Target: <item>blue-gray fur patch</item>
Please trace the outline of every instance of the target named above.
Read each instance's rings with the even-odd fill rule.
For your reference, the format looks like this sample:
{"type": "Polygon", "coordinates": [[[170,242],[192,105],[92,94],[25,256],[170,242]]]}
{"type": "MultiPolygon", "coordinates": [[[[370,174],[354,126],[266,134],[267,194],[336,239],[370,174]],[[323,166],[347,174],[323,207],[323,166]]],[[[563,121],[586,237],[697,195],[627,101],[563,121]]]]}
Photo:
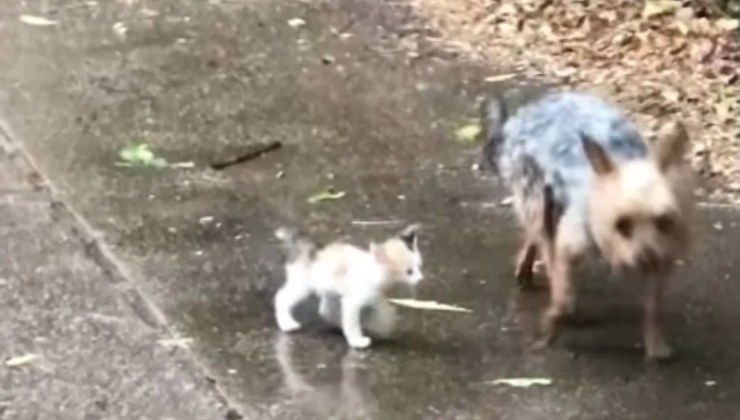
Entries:
{"type": "Polygon", "coordinates": [[[587,94],[571,92],[551,93],[537,101],[523,107],[506,121],[503,131],[503,140],[498,161],[499,170],[506,183],[526,200],[533,191],[541,195],[541,190],[532,189],[534,184],[551,186],[553,198],[564,211],[585,220],[586,192],[593,176],[593,172],[582,148],[581,136],[585,135],[597,142],[617,165],[621,162],[647,157],[647,145],[638,131],[619,110],[598,98],[587,94]],[[538,170],[532,169],[533,164],[538,170]]]}

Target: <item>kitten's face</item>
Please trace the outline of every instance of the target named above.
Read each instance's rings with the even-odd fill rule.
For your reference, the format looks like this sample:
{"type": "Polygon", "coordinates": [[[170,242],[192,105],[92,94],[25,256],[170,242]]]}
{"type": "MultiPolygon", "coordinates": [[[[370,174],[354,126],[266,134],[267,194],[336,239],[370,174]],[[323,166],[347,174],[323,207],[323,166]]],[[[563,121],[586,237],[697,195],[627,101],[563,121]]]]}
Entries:
{"type": "Polygon", "coordinates": [[[422,257],[418,248],[418,244],[416,226],[410,226],[403,231],[396,237],[387,240],[381,245],[373,247],[373,252],[377,259],[386,269],[389,279],[405,283],[412,286],[416,286],[423,279],[422,266],[422,257]]]}

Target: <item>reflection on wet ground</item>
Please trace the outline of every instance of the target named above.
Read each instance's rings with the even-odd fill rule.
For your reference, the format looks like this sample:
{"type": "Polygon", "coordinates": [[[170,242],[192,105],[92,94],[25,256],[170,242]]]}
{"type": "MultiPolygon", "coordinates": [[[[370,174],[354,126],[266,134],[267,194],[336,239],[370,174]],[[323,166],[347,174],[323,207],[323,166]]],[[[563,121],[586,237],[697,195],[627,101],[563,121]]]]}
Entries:
{"type": "Polygon", "coordinates": [[[278,334],[275,339],[275,356],[283,376],[285,385],[291,396],[290,404],[294,404],[302,410],[306,410],[313,416],[324,418],[370,417],[377,414],[376,399],[371,391],[362,380],[367,367],[363,365],[364,352],[348,351],[338,355],[325,363],[319,363],[314,359],[306,360],[305,355],[312,353],[301,347],[307,344],[285,334],[278,334]],[[322,376],[332,378],[322,383],[322,376]],[[295,356],[304,356],[297,361],[295,356]],[[326,376],[321,374],[327,372],[326,376]]]}

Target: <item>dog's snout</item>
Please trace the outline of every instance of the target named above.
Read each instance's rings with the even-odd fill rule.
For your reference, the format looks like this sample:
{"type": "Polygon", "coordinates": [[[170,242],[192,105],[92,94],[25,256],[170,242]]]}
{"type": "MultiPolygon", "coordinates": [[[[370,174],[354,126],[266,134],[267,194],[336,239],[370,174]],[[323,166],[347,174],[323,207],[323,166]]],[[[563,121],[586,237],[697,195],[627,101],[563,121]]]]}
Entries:
{"type": "Polygon", "coordinates": [[[653,270],[659,267],[661,260],[660,256],[658,252],[651,248],[645,248],[640,253],[637,259],[638,265],[644,270],[653,270]]]}

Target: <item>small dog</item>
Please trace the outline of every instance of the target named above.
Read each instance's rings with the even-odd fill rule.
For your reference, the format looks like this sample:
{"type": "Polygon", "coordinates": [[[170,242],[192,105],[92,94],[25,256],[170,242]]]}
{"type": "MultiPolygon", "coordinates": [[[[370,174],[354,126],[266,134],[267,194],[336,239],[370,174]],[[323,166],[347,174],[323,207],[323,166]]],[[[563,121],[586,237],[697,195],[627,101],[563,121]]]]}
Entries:
{"type": "Polygon", "coordinates": [[[651,147],[621,112],[598,98],[582,93],[563,92],[547,94],[522,108],[510,118],[503,101],[493,100],[484,105],[487,142],[484,148],[484,156],[513,193],[515,210],[524,230],[524,243],[518,254],[515,275],[523,287],[531,283],[533,264],[539,253],[545,264],[550,284],[550,304],[542,318],[542,337],[537,347],[546,346],[556,338],[561,317],[573,311],[575,300],[571,279],[571,269],[593,245],[616,271],[632,271],[645,276],[643,333],[646,357],[651,358],[668,358],[672,351],[665,341],[660,327],[659,314],[665,280],[677,258],[686,252],[688,247],[690,218],[693,206],[690,170],[683,157],[688,145],[688,136],[682,123],[677,123],[651,147]]]}
{"type": "Polygon", "coordinates": [[[291,314],[296,305],[314,293],[319,296],[319,313],[326,321],[335,322],[332,312],[333,302],[338,298],[341,303],[341,327],[348,344],[355,348],[365,348],[371,344],[371,339],[362,332],[361,313],[365,307],[373,308],[365,329],[373,334],[382,337],[391,334],[397,318],[395,307],[387,300],[385,293],[398,282],[414,287],[424,278],[421,270],[422,258],[418,248],[418,228],[416,224],[407,227],[396,236],[380,244],[371,243],[368,251],[348,244],[336,242],[321,248],[286,227],[276,230],[276,237],[281,240],[287,252],[286,281],[275,297],[275,307],[277,322],[280,329],[287,332],[297,330],[302,326],[291,314]]]}

